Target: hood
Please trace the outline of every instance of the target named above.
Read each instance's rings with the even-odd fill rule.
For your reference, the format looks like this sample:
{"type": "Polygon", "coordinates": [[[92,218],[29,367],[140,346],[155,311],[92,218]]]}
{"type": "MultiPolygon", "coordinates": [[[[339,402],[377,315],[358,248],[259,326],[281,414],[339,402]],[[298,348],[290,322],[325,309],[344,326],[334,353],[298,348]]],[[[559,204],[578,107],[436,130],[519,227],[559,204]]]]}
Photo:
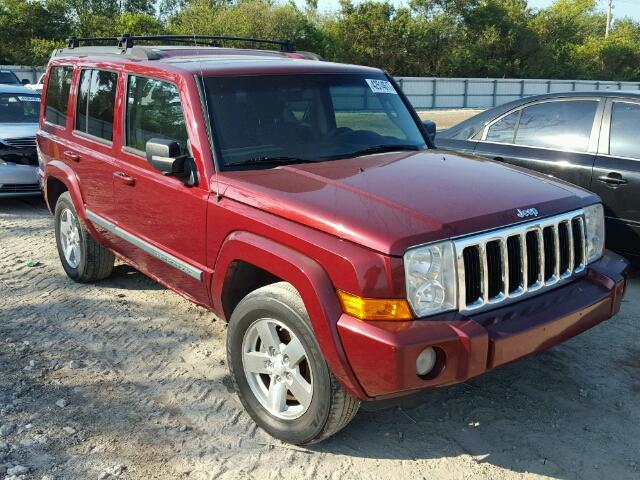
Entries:
{"type": "Polygon", "coordinates": [[[0,123],[0,140],[5,139],[18,138],[31,137],[35,137],[38,127],[38,123],[0,123]]]}
{"type": "Polygon", "coordinates": [[[596,202],[598,198],[587,191],[530,171],[483,159],[458,155],[436,150],[419,152],[403,152],[259,170],[227,172],[220,176],[224,196],[367,247],[382,253],[400,256],[411,246],[455,237],[532,220],[519,218],[516,211],[535,208],[541,217],[558,214],[596,202]]]}

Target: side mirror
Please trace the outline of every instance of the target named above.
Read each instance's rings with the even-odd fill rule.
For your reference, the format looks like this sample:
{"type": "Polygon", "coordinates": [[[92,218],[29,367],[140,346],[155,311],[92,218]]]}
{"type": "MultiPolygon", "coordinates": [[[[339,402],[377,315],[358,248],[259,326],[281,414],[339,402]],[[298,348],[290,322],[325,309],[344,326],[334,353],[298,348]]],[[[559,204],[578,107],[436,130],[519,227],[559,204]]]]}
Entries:
{"type": "Polygon", "coordinates": [[[30,84],[30,81],[29,80],[25,78],[26,79],[22,79],[21,82],[22,85],[26,85],[30,84]]]}
{"type": "Polygon", "coordinates": [[[436,123],[431,120],[425,120],[422,122],[425,129],[431,140],[434,141],[436,136],[436,123]]]}
{"type": "Polygon", "coordinates": [[[189,156],[181,154],[181,149],[179,143],[174,140],[158,138],[152,138],[146,142],[146,157],[150,165],[164,174],[170,176],[174,176],[180,179],[188,185],[192,186],[196,184],[196,170],[194,162],[189,156]]]}

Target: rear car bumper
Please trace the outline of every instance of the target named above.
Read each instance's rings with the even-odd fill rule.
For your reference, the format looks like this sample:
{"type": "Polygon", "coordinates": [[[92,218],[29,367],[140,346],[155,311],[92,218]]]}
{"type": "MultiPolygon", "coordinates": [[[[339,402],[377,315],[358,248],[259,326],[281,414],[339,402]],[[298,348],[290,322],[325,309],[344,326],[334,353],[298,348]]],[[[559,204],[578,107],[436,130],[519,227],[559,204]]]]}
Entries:
{"type": "Polygon", "coordinates": [[[4,164],[0,166],[0,197],[34,196],[41,195],[40,185],[36,173],[37,167],[28,165],[4,164]]]}
{"type": "Polygon", "coordinates": [[[338,330],[348,361],[363,389],[370,398],[382,399],[411,393],[418,390],[438,387],[464,381],[526,356],[546,350],[610,318],[618,312],[626,286],[628,261],[608,250],[601,259],[588,267],[585,275],[565,285],[511,305],[467,317],[457,314],[446,314],[433,319],[408,322],[365,322],[343,314],[338,322],[338,330]],[[427,347],[433,347],[437,353],[436,365],[430,374],[422,378],[416,374],[416,358],[427,347]]]}

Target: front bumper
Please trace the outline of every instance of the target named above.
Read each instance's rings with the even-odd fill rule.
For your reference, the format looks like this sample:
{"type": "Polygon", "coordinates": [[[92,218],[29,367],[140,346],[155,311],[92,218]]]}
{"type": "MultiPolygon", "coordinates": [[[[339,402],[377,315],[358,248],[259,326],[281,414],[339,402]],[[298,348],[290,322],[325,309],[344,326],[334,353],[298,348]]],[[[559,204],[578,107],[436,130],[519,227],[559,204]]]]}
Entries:
{"type": "Polygon", "coordinates": [[[2,164],[0,167],[0,198],[7,197],[28,196],[41,195],[41,191],[40,186],[36,172],[37,167],[29,165],[9,164],[2,164]]]}
{"type": "Polygon", "coordinates": [[[543,351],[568,339],[610,318],[618,312],[626,286],[628,262],[614,253],[607,251],[602,259],[589,266],[585,275],[565,285],[501,308],[467,317],[459,314],[444,314],[433,319],[408,322],[364,322],[344,314],[338,320],[338,330],[348,361],[363,389],[370,398],[382,399],[411,393],[418,390],[458,383],[529,355],[543,351]],[[416,375],[416,358],[426,347],[434,347],[438,353],[438,360],[432,374],[424,378],[416,375]]]}

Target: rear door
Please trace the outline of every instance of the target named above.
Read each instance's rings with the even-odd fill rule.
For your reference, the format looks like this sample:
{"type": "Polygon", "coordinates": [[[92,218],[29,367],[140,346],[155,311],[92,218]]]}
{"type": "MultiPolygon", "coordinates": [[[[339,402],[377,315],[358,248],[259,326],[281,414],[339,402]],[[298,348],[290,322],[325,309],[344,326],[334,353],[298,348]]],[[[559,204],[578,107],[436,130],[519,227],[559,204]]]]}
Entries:
{"type": "Polygon", "coordinates": [[[68,65],[53,65],[48,72],[47,87],[45,94],[44,117],[39,134],[39,146],[42,154],[46,161],[60,161],[70,166],[77,176],[83,200],[87,208],[106,216],[110,214],[112,198],[113,147],[112,134],[117,76],[116,72],[101,72],[90,69],[81,69],[68,65]],[[92,128],[88,131],[86,122],[87,106],[90,97],[94,99],[90,113],[102,126],[101,131],[95,131],[93,127],[95,122],[91,122],[92,128]]]}
{"type": "Polygon", "coordinates": [[[122,127],[118,132],[117,140],[120,150],[113,177],[115,202],[114,220],[119,243],[118,250],[148,272],[161,278],[201,303],[208,303],[209,296],[204,277],[206,258],[206,214],[209,191],[208,181],[199,163],[199,184],[189,187],[176,177],[164,175],[147,163],[145,151],[147,141],[153,138],[173,139],[180,144],[183,154],[193,155],[190,146],[188,129],[178,85],[172,81],[129,74],[121,84],[123,103],[122,127]]]}
{"type": "Polygon", "coordinates": [[[71,99],[75,106],[71,144],[65,147],[62,153],[66,162],[71,163],[79,178],[81,190],[87,210],[108,217],[113,214],[113,185],[112,176],[115,168],[114,164],[115,156],[113,139],[115,106],[118,75],[116,71],[81,68],[76,73],[75,94],[71,99]]]}
{"type": "Polygon", "coordinates": [[[604,105],[601,99],[594,97],[571,97],[530,103],[505,113],[487,125],[481,133],[475,149],[475,154],[545,173],[586,188],[590,187],[591,173],[596,155],[599,129],[604,105]]]}
{"type": "Polygon", "coordinates": [[[607,247],[617,251],[640,255],[640,143],[638,139],[640,131],[640,99],[611,98],[607,101],[598,152],[593,172],[592,190],[601,196],[604,203],[607,227],[607,247]]]}

